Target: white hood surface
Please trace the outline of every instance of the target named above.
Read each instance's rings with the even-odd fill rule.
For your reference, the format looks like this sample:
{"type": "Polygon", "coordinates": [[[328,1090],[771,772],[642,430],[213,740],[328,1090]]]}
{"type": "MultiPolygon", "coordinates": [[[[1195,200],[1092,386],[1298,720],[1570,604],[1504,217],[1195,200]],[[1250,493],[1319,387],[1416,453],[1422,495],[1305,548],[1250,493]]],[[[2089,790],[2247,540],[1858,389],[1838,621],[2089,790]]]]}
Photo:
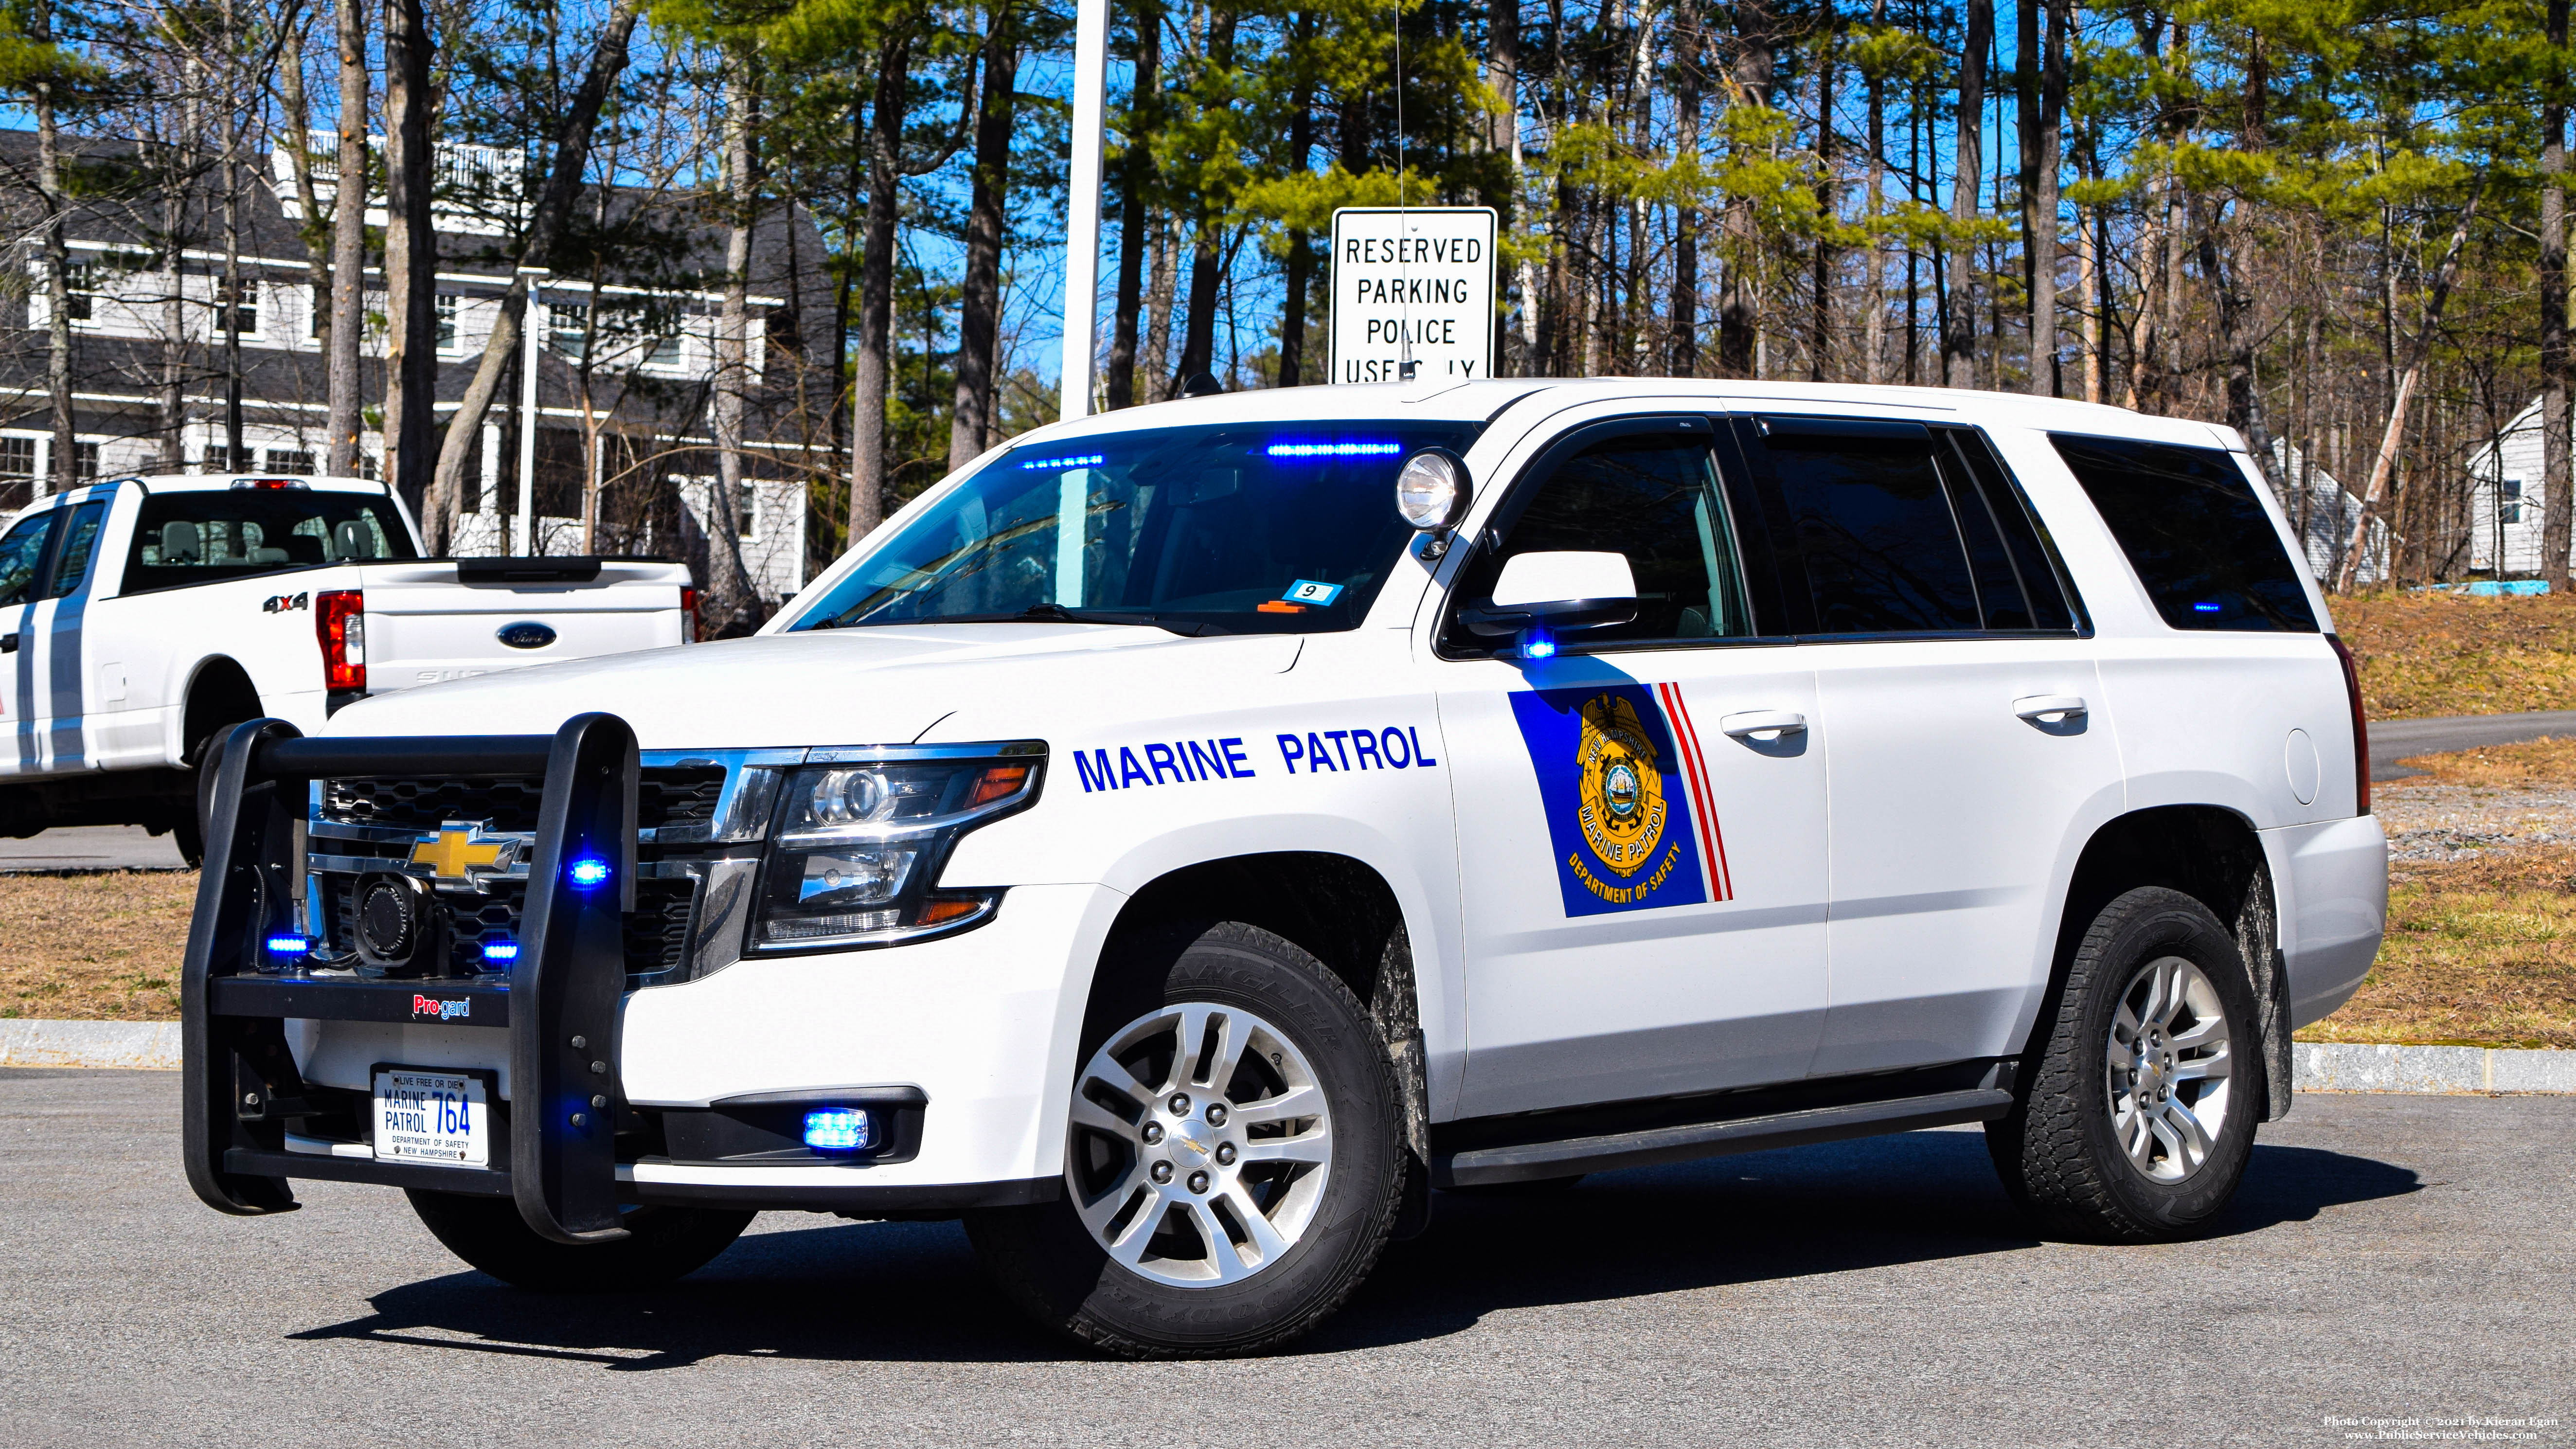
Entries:
{"type": "Polygon", "coordinates": [[[911,743],[961,711],[1016,738],[1040,738],[1104,716],[1135,716],[1139,698],[1169,694],[1176,679],[1204,688],[1276,675],[1294,665],[1303,640],[1293,635],[1178,636],[1153,627],[1077,624],[1013,623],[849,628],[789,633],[591,658],[421,687],[360,702],[336,714],[325,732],[331,736],[549,734],[574,715],[595,711],[617,714],[635,728],[641,749],[720,749],[911,743]]]}

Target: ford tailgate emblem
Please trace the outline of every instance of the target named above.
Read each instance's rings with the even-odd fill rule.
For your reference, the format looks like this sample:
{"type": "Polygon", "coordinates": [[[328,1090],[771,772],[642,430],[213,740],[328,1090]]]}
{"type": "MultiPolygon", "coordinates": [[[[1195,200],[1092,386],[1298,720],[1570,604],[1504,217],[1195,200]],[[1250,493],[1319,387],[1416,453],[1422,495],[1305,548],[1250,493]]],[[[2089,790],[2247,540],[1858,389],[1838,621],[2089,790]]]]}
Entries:
{"type": "Polygon", "coordinates": [[[496,636],[503,645],[519,649],[533,649],[542,648],[555,642],[558,634],[551,626],[533,621],[521,621],[505,625],[498,630],[496,636]]]}

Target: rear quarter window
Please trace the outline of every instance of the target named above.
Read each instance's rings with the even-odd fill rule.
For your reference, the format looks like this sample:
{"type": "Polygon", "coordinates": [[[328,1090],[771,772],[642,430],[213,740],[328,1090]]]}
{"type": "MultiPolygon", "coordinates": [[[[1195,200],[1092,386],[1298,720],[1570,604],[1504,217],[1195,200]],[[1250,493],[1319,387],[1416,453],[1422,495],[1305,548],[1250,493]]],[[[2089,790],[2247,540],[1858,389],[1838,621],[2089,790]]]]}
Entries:
{"type": "Polygon", "coordinates": [[[2235,456],[2218,449],[2054,433],[2050,439],[2110,530],[2164,621],[2175,629],[2259,632],[2319,632],[2298,570],[2235,456]]]}

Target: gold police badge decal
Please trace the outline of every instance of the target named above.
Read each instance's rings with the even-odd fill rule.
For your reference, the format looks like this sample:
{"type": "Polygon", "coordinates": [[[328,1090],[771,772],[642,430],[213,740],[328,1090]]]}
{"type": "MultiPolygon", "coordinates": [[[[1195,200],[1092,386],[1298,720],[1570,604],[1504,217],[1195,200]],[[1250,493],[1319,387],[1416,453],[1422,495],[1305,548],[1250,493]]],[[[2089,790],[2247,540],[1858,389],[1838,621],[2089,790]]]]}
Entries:
{"type": "Polygon", "coordinates": [[[1664,831],[1667,811],[1657,753],[1633,705],[1620,695],[1604,693],[1581,706],[1577,758],[1580,799],[1578,821],[1584,840],[1604,865],[1622,877],[1634,875],[1651,860],[1664,831]]]}

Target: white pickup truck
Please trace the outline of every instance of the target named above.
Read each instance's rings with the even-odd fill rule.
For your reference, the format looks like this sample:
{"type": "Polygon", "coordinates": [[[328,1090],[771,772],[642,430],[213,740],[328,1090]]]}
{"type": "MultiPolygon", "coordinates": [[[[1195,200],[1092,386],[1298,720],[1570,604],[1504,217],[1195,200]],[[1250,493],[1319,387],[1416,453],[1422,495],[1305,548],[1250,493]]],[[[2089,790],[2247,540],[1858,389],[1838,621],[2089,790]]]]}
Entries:
{"type": "Polygon", "coordinates": [[[689,642],[695,601],[685,565],[592,557],[425,559],[412,519],[384,485],[357,479],[178,475],[111,479],[39,500],[0,527],[0,808],[0,836],[26,836],[63,824],[141,824],[156,834],[174,830],[189,861],[200,858],[194,766],[208,741],[237,722],[269,715],[315,730],[342,704],[372,694],[533,664],[689,642]]]}

